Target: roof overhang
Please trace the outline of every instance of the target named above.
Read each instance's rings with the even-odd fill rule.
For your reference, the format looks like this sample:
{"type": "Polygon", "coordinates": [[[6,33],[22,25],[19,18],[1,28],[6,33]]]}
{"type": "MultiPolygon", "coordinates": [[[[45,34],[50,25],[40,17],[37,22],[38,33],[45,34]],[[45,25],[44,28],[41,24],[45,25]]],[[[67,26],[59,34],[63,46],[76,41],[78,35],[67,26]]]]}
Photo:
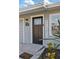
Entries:
{"type": "Polygon", "coordinates": [[[54,4],[44,5],[34,6],[30,8],[25,8],[19,11],[19,15],[31,13],[41,11],[46,10],[50,10],[52,7],[52,9],[56,9],[60,8],[60,3],[58,3],[54,4]]]}

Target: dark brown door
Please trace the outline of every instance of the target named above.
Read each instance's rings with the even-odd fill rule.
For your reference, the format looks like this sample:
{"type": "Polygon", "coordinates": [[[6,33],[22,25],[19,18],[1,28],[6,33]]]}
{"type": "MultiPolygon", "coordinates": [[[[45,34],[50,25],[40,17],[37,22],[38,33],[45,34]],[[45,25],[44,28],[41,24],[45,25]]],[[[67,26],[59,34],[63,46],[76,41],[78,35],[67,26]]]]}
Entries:
{"type": "Polygon", "coordinates": [[[33,34],[33,43],[38,44],[43,44],[43,17],[39,16],[41,17],[34,17],[33,20],[33,32],[32,30],[33,34]]]}

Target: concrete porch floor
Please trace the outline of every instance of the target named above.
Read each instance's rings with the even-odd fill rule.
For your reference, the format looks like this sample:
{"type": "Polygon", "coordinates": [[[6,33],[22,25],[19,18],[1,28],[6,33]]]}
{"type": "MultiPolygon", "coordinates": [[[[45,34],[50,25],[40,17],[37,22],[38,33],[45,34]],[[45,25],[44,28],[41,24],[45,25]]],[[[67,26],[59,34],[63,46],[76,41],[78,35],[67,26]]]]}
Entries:
{"type": "MultiPolygon", "coordinates": [[[[45,49],[46,48],[42,45],[36,44],[32,44],[20,43],[19,46],[19,55],[24,54],[22,53],[27,53],[31,55],[33,56],[29,59],[38,59],[45,49]]],[[[21,59],[21,58],[20,57],[20,59],[21,59]]]]}

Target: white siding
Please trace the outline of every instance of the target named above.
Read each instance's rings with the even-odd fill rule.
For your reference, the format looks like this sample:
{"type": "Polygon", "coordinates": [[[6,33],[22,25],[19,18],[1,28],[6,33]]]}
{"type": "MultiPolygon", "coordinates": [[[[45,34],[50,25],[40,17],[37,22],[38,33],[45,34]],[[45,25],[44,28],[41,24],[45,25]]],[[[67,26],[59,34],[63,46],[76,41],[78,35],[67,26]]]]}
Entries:
{"type": "Polygon", "coordinates": [[[23,43],[23,19],[20,18],[19,23],[19,43],[23,43]]]}
{"type": "Polygon", "coordinates": [[[24,43],[31,43],[31,27],[30,23],[31,25],[30,19],[26,18],[29,20],[27,21],[24,21],[24,43]],[[30,24],[27,26],[25,24],[27,22],[30,24]]]}
{"type": "Polygon", "coordinates": [[[30,28],[30,24],[29,22],[29,26],[25,26],[25,22],[24,19],[20,19],[19,24],[19,42],[22,43],[31,43],[31,32],[30,28]]]}
{"type": "Polygon", "coordinates": [[[29,26],[25,26],[25,23],[24,26],[24,43],[31,43],[31,33],[30,30],[31,32],[30,28],[30,24],[29,26]]]}
{"type": "Polygon", "coordinates": [[[48,20],[44,20],[44,22],[45,30],[44,28],[45,32],[44,30],[45,34],[44,32],[45,37],[43,38],[48,38],[48,20]]]}

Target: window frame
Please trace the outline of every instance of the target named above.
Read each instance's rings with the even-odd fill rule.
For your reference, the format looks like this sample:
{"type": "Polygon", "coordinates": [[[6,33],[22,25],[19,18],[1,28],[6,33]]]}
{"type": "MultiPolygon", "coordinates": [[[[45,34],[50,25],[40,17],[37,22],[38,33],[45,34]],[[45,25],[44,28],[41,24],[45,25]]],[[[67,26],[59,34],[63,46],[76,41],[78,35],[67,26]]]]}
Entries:
{"type": "Polygon", "coordinates": [[[52,21],[52,17],[56,15],[59,15],[59,19],[60,17],[60,13],[54,13],[56,14],[51,13],[53,14],[49,14],[49,36],[52,37],[55,35],[52,35],[52,23],[51,25],[52,21]]]}

